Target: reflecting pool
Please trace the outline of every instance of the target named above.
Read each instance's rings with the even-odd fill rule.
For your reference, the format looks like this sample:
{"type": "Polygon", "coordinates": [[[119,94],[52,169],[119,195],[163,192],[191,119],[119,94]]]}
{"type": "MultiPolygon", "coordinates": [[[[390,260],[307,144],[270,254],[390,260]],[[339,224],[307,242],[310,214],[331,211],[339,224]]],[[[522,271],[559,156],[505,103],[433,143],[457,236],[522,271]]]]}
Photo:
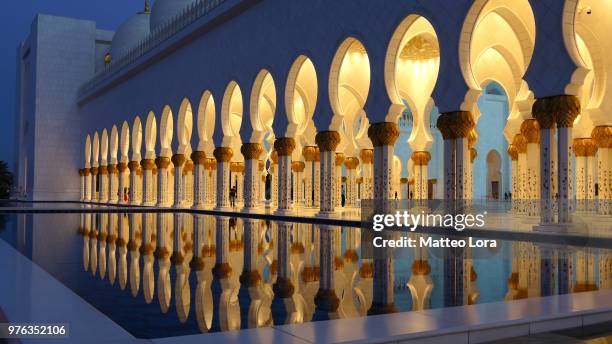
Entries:
{"type": "MultiPolygon", "coordinates": [[[[455,249],[406,248],[390,250],[388,256],[369,259],[362,257],[360,228],[355,228],[176,213],[109,213],[63,214],[8,214],[1,237],[93,306],[138,338],[156,338],[340,318],[483,303],[610,288],[612,277],[612,251],[604,248],[567,246],[543,243],[496,240],[496,247],[455,249]]],[[[410,233],[411,238],[429,235],[410,233]]]]}

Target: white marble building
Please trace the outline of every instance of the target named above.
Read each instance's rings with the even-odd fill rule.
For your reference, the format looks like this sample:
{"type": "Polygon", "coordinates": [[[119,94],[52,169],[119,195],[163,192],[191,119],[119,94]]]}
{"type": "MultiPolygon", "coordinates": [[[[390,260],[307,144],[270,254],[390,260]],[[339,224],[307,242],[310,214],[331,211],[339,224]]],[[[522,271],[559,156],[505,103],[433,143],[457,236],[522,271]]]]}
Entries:
{"type": "Polygon", "coordinates": [[[609,213],[608,199],[612,198],[611,169],[612,124],[608,66],[612,44],[607,38],[611,5],[607,0],[475,0],[386,1],[358,0],[291,2],[276,0],[159,0],[127,19],[114,33],[98,30],[93,22],[40,15],[35,19],[30,35],[18,49],[19,72],[18,117],[18,190],[22,197],[33,200],[72,200],[184,207],[230,207],[230,188],[235,186],[238,205],[248,211],[265,205],[285,214],[303,206],[331,214],[342,207],[357,207],[361,198],[389,199],[398,198],[462,200],[499,199],[512,192],[513,199],[540,200],[541,223],[571,222],[572,200],[599,200],[600,212],[609,213]]]}

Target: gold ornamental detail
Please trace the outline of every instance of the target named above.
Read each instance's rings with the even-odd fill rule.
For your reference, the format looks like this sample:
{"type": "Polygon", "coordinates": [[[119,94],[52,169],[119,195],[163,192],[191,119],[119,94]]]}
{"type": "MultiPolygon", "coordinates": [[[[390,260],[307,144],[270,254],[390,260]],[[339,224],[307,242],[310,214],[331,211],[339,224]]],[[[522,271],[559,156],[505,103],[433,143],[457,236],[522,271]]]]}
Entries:
{"type": "Polygon", "coordinates": [[[414,151],[411,158],[416,166],[427,166],[429,162],[431,159],[431,154],[427,151],[414,151]]]}
{"type": "Polygon", "coordinates": [[[335,165],[338,166],[342,166],[342,165],[344,161],[345,157],[343,153],[336,153],[335,158],[335,165]]]}
{"type": "Polygon", "coordinates": [[[316,147],[314,146],[307,146],[303,148],[302,153],[305,161],[309,162],[310,161],[314,161],[316,158],[316,147]]]}
{"type": "Polygon", "coordinates": [[[592,130],[591,136],[593,140],[597,147],[602,148],[612,148],[612,126],[597,126],[592,130]]]}
{"type": "Polygon", "coordinates": [[[175,167],[180,167],[185,163],[186,159],[185,155],[183,154],[176,154],[172,156],[172,163],[173,163],[175,167]]]}
{"type": "Polygon", "coordinates": [[[166,157],[159,157],[155,159],[155,163],[158,169],[163,169],[168,168],[169,165],[171,161],[170,158],[166,157]]]}
{"type": "Polygon", "coordinates": [[[518,153],[520,154],[522,153],[526,153],[527,147],[527,141],[525,137],[521,134],[516,134],[514,137],[512,144],[516,148],[518,153]]]}
{"type": "Polygon", "coordinates": [[[575,138],[573,142],[572,148],[576,156],[582,157],[586,157],[595,156],[597,150],[597,146],[592,138],[575,138]]]}
{"type": "Polygon", "coordinates": [[[274,147],[276,151],[277,151],[279,156],[290,156],[295,148],[296,147],[296,143],[294,138],[277,138],[274,143],[274,147]]]}
{"type": "Polygon", "coordinates": [[[322,131],[318,133],[315,138],[315,141],[320,151],[326,152],[335,151],[337,147],[341,140],[341,137],[338,131],[322,131]]]}
{"type": "Polygon", "coordinates": [[[516,147],[514,144],[510,144],[508,147],[507,152],[511,159],[511,160],[516,161],[518,160],[518,151],[516,147]]]}
{"type": "Polygon", "coordinates": [[[305,163],[300,161],[293,161],[291,165],[293,173],[294,172],[303,172],[305,168],[305,163]]]}
{"type": "Polygon", "coordinates": [[[373,163],[374,153],[372,149],[362,149],[360,153],[360,156],[363,164],[371,164],[373,163]]]}
{"type": "Polygon", "coordinates": [[[144,171],[145,170],[152,170],[155,166],[155,160],[153,159],[143,159],[140,163],[144,171]]]}
{"type": "Polygon", "coordinates": [[[230,162],[232,157],[233,157],[233,152],[232,148],[228,147],[218,147],[214,150],[213,154],[217,161],[220,162],[230,162]]]}
{"type": "Polygon", "coordinates": [[[368,130],[368,136],[372,142],[375,147],[386,146],[393,146],[400,134],[399,128],[396,123],[388,122],[377,123],[371,124],[368,130]]]}
{"type": "Polygon", "coordinates": [[[344,162],[344,166],[345,165],[347,169],[352,170],[356,169],[359,165],[359,159],[355,157],[347,157],[344,162]]]}
{"type": "Polygon", "coordinates": [[[536,119],[528,119],[523,121],[520,128],[520,131],[527,141],[527,143],[540,143],[540,127],[536,119]]]}
{"type": "Polygon", "coordinates": [[[204,165],[206,159],[206,155],[205,152],[201,151],[193,151],[190,157],[194,164],[199,165],[204,165]]]}
{"type": "Polygon", "coordinates": [[[231,162],[230,167],[230,172],[237,173],[243,173],[244,171],[244,163],[242,162],[231,162]]]}
{"type": "Polygon", "coordinates": [[[580,114],[581,108],[580,101],[576,96],[568,95],[562,95],[558,96],[555,96],[540,98],[536,100],[532,108],[533,115],[537,120],[541,129],[549,129],[553,128],[555,124],[559,127],[563,128],[571,128],[576,117],[580,114]]]}
{"type": "Polygon", "coordinates": [[[261,144],[257,143],[244,143],[241,148],[241,152],[244,157],[245,160],[255,160],[259,159],[260,156],[263,151],[263,147],[261,144]]]}

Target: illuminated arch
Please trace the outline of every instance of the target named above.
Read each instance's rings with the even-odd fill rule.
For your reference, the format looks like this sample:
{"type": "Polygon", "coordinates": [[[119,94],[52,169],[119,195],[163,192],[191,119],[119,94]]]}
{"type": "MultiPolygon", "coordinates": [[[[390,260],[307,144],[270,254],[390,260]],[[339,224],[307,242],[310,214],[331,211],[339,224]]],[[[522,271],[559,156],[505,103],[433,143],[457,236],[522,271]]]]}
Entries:
{"type": "Polygon", "coordinates": [[[111,130],[110,140],[109,144],[110,148],[109,152],[110,154],[109,160],[111,164],[115,164],[117,163],[118,143],[118,130],[116,125],[113,125],[112,129],[111,130]]]}
{"type": "Polygon", "coordinates": [[[199,140],[198,147],[198,151],[204,151],[208,156],[212,156],[214,148],[213,140],[212,138],[214,131],[216,116],[215,102],[211,92],[207,90],[202,95],[198,109],[197,122],[197,127],[199,140]]]}
{"type": "Polygon", "coordinates": [[[120,146],[120,151],[121,157],[120,155],[121,162],[126,163],[129,159],[129,155],[128,157],[129,152],[130,140],[130,130],[129,125],[127,121],[124,121],[122,125],[121,131],[120,146]]]}
{"type": "Polygon", "coordinates": [[[142,134],[142,126],[141,122],[140,117],[137,116],[134,121],[131,138],[132,138],[132,160],[140,162],[141,158],[142,134]]]}
{"type": "Polygon", "coordinates": [[[294,62],[291,68],[287,79],[285,91],[285,99],[286,111],[289,124],[287,131],[285,137],[295,137],[303,134],[311,123],[317,101],[318,89],[318,84],[316,71],[313,62],[307,57],[301,54],[294,62]]]}
{"type": "Polygon", "coordinates": [[[191,150],[191,140],[193,124],[193,117],[192,108],[189,100],[185,98],[182,102],[179,111],[177,122],[177,124],[178,154],[190,154],[191,150]]]}
{"type": "Polygon", "coordinates": [[[259,72],[256,78],[252,89],[250,101],[250,108],[251,124],[253,129],[253,133],[250,142],[260,143],[265,139],[270,146],[275,138],[272,126],[274,119],[276,108],[276,92],[275,83],[273,78],[269,71],[264,69],[259,72]]]}
{"type": "Polygon", "coordinates": [[[157,134],[157,127],[156,120],[155,116],[153,112],[149,112],[146,122],[145,129],[145,155],[147,159],[155,159],[155,149],[157,134]]]}
{"type": "Polygon", "coordinates": [[[159,134],[160,144],[161,149],[160,152],[160,156],[167,157],[171,157],[172,153],[171,147],[173,134],[173,116],[172,111],[170,107],[166,105],[163,109],[160,124],[160,130],[159,134]]]}

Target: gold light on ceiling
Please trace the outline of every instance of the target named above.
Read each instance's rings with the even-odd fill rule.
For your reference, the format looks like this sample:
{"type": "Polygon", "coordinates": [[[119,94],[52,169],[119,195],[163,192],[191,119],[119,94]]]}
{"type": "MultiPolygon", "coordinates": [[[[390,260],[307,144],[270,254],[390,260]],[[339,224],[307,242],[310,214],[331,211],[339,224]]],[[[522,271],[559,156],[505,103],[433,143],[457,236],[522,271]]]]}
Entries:
{"type": "Polygon", "coordinates": [[[401,59],[414,61],[421,60],[427,60],[437,58],[440,56],[438,45],[434,42],[425,38],[421,35],[418,35],[408,41],[404,46],[401,51],[399,56],[401,59]]]}

